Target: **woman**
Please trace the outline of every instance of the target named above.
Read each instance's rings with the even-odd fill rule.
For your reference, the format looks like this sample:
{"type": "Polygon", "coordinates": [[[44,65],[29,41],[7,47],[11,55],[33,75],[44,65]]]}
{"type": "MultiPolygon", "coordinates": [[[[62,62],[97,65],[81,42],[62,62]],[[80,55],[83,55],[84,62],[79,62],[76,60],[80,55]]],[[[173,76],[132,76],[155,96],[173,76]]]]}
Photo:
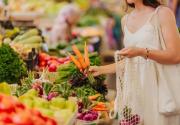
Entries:
{"type": "Polygon", "coordinates": [[[177,26],[180,27],[180,1],[178,0],[168,0],[168,5],[172,10],[174,13],[176,17],[177,26]]]}
{"type": "MultiPolygon", "coordinates": [[[[120,56],[125,56],[125,59],[131,61],[135,60],[136,62],[133,64],[129,64],[131,67],[136,64],[135,68],[133,69],[136,73],[137,80],[139,80],[139,84],[142,86],[143,90],[140,94],[144,96],[144,109],[143,107],[144,113],[144,125],[180,125],[179,119],[179,115],[171,116],[166,116],[162,115],[159,111],[158,92],[158,78],[157,74],[151,72],[156,72],[156,67],[158,64],[165,65],[173,65],[180,64],[180,36],[177,29],[176,24],[175,18],[173,13],[170,9],[166,7],[160,6],[160,3],[156,0],[126,0],[127,5],[135,9],[130,13],[123,17],[122,22],[122,26],[124,34],[124,42],[125,48],[119,51],[120,56]],[[161,49],[156,37],[158,34],[154,27],[153,19],[157,16],[160,23],[161,29],[166,46],[166,49],[164,50],[161,49]]],[[[111,65],[95,67],[91,67],[89,71],[92,71],[95,76],[103,74],[115,73],[115,64],[111,64],[111,65]]],[[[125,79],[128,75],[127,70],[125,70],[125,79]]],[[[128,61],[122,61],[122,64],[125,63],[125,67],[128,61]]]]}
{"type": "Polygon", "coordinates": [[[67,4],[69,5],[64,6],[61,10],[53,26],[51,34],[51,41],[55,43],[56,43],[60,40],[63,40],[68,41],[72,39],[72,27],[75,26],[78,20],[80,15],[80,11],[76,5],[72,4],[67,4]]]}

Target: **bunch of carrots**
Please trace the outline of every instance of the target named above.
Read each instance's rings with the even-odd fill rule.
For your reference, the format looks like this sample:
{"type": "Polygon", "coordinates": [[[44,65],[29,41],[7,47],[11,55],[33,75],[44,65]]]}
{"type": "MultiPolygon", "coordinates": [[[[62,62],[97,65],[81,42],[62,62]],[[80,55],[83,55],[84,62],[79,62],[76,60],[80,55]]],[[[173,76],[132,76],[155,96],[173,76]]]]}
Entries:
{"type": "Polygon", "coordinates": [[[69,56],[72,61],[81,72],[86,73],[87,73],[88,78],[91,84],[94,84],[95,82],[95,80],[91,73],[89,72],[90,62],[89,55],[88,50],[89,52],[87,44],[85,42],[84,49],[84,57],[83,55],[79,50],[76,45],[73,45],[72,48],[73,52],[75,53],[76,57],[69,53],[69,56]]]}
{"type": "Polygon", "coordinates": [[[84,51],[84,58],[83,56],[75,44],[74,46],[73,44],[72,49],[73,51],[77,57],[77,59],[74,57],[76,56],[74,56],[69,53],[70,58],[80,71],[83,71],[87,69],[88,67],[89,69],[90,63],[88,51],[88,48],[85,42],[84,51]]]}
{"type": "Polygon", "coordinates": [[[108,111],[108,109],[105,103],[101,102],[98,102],[92,109],[92,110],[97,111],[108,111]]]}

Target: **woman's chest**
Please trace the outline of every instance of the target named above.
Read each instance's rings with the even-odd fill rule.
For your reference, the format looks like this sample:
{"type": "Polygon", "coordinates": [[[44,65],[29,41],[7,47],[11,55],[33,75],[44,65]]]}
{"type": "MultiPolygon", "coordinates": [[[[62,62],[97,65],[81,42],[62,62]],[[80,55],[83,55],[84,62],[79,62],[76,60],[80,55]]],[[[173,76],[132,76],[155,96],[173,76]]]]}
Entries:
{"type": "Polygon", "coordinates": [[[135,32],[131,33],[133,32],[129,31],[127,27],[125,25],[124,30],[124,43],[125,47],[130,47],[134,46],[139,47],[157,48],[159,48],[159,43],[157,41],[158,37],[157,39],[157,34],[155,29],[151,24],[147,24],[145,25],[135,32]]]}

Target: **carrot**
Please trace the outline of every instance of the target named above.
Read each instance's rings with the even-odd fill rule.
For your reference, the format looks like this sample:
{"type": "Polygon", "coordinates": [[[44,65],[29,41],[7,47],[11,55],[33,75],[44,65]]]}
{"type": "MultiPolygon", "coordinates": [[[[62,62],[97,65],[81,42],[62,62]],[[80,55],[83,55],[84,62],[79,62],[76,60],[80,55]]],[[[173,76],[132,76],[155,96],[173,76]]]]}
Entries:
{"type": "Polygon", "coordinates": [[[97,105],[105,105],[105,103],[103,102],[98,102],[97,105]]]}
{"type": "Polygon", "coordinates": [[[105,103],[101,102],[99,102],[93,107],[96,108],[107,108],[105,103]]]}
{"type": "Polygon", "coordinates": [[[100,95],[101,94],[96,94],[92,96],[87,97],[90,99],[88,100],[93,100],[97,99],[100,95]]]}
{"type": "Polygon", "coordinates": [[[85,43],[84,50],[84,54],[85,62],[88,67],[90,66],[90,62],[89,58],[88,49],[86,42],[85,43]]]}
{"type": "Polygon", "coordinates": [[[106,106],[104,105],[97,105],[93,108],[106,108],[106,106]]]}
{"type": "Polygon", "coordinates": [[[69,53],[70,58],[77,67],[77,68],[81,70],[82,69],[81,65],[75,57],[69,53]]]}
{"type": "Polygon", "coordinates": [[[92,110],[97,111],[108,111],[108,109],[106,108],[99,108],[96,107],[92,108],[92,110]]]}
{"type": "Polygon", "coordinates": [[[79,61],[83,69],[86,69],[87,67],[86,62],[85,64],[84,59],[81,53],[75,44],[74,46],[73,44],[72,48],[74,52],[78,58],[79,61]]]}

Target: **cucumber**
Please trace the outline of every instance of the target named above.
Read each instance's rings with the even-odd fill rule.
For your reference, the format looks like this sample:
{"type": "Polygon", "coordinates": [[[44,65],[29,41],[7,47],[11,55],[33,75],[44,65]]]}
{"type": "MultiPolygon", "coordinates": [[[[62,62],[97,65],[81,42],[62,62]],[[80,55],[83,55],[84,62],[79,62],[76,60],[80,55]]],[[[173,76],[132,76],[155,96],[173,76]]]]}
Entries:
{"type": "Polygon", "coordinates": [[[18,36],[14,38],[13,42],[18,42],[19,41],[21,36],[19,34],[18,36]]]}
{"type": "Polygon", "coordinates": [[[28,44],[33,43],[42,43],[43,40],[42,37],[38,36],[32,36],[32,37],[19,41],[19,43],[23,44],[27,44],[30,43],[28,44]]]}
{"type": "Polygon", "coordinates": [[[27,48],[38,48],[42,47],[42,44],[40,43],[34,43],[30,44],[25,44],[24,47],[27,48]]]}
{"type": "Polygon", "coordinates": [[[19,40],[23,40],[33,36],[35,36],[39,34],[39,31],[36,29],[31,29],[29,30],[19,37],[19,40]]]}

